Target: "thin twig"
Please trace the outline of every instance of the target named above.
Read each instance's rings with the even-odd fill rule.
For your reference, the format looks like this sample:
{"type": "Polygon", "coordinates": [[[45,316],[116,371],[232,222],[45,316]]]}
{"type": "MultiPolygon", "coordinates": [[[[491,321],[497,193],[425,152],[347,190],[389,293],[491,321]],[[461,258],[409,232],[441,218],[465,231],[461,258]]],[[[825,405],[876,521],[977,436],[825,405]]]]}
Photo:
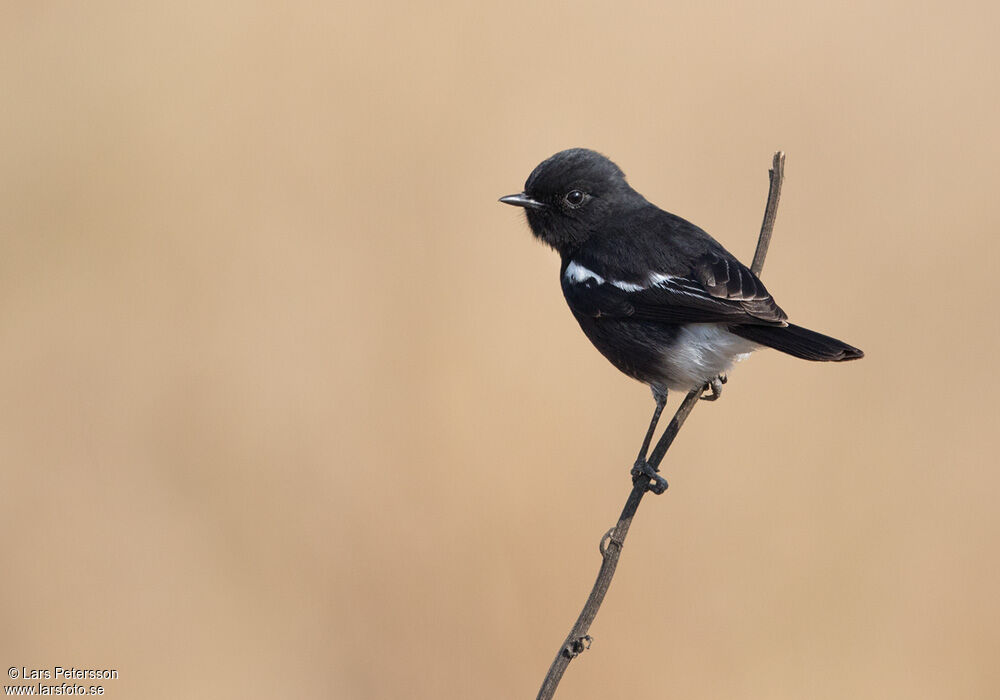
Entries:
{"type": "MultiPolygon", "coordinates": [[[[537,700],[551,700],[570,661],[588,648],[592,640],[588,633],[612,581],[632,520],[650,484],[647,478],[640,477],[633,480],[633,486],[617,523],[601,540],[600,547],[602,562],[596,581],[580,615],[552,663],[537,696],[537,700]]],[[[774,153],[773,166],[769,172],[770,182],[767,204],[751,269],[759,275],[766,257],[774,225],[783,179],[785,155],[781,151],[774,153]]],[[[648,463],[656,470],[687,417],[698,402],[703,389],[697,388],[689,393],[680,405],[648,459],[648,463]]]]}
{"type": "Polygon", "coordinates": [[[772,167],[769,172],[770,183],[767,203],[755,253],[751,266],[753,274],[760,276],[768,250],[777,212],[783,180],[785,157],[784,152],[778,151],[773,155],[772,167]]]}

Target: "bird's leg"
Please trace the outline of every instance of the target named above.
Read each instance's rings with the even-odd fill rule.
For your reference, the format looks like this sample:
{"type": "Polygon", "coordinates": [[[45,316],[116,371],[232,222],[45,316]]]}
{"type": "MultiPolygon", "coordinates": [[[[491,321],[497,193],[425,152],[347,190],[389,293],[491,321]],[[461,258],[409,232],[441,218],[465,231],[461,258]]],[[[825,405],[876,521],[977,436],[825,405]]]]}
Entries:
{"type": "Polygon", "coordinates": [[[641,462],[646,460],[649,447],[660,417],[667,401],[667,389],[653,388],[652,390],[654,399],[656,403],[654,412],[648,429],[639,452],[636,462],[641,462]]]}
{"type": "Polygon", "coordinates": [[[631,472],[634,481],[645,477],[650,480],[649,488],[653,493],[660,494],[666,490],[668,485],[666,480],[658,474],[656,468],[647,463],[647,455],[649,447],[660,417],[667,401],[667,392],[666,388],[653,387],[652,391],[656,404],[652,418],[638,455],[631,472]]]}
{"type": "Polygon", "coordinates": [[[726,374],[722,374],[707,383],[704,389],[706,392],[710,390],[711,394],[700,395],[701,400],[713,401],[717,400],[721,395],[722,391],[722,385],[728,381],[728,378],[726,374]]]}

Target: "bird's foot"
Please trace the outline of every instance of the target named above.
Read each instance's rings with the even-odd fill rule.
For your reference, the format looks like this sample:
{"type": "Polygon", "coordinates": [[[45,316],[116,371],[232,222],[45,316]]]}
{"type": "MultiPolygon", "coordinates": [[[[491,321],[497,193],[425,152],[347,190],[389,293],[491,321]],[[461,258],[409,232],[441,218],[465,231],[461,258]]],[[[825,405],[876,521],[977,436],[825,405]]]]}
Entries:
{"type": "Polygon", "coordinates": [[[668,483],[663,477],[658,474],[658,469],[649,464],[644,458],[636,461],[631,471],[634,484],[639,484],[643,479],[647,481],[648,489],[655,494],[659,495],[666,491],[668,487],[668,483]]]}
{"type": "Polygon", "coordinates": [[[722,385],[728,381],[727,375],[722,374],[708,382],[704,388],[704,392],[711,392],[700,396],[701,400],[711,401],[715,401],[721,396],[722,390],[722,385]]]}

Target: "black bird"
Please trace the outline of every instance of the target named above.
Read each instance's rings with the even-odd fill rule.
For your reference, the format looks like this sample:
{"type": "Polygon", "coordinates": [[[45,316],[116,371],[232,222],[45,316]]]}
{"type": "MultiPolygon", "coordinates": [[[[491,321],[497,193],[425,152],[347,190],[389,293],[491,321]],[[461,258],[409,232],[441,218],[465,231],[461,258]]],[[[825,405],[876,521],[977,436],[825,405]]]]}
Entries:
{"type": "Polygon", "coordinates": [[[764,345],[806,360],[839,362],[863,357],[862,351],[838,340],[792,324],[755,274],[699,227],[648,202],[628,184],[620,167],[592,149],[563,150],[539,164],[527,179],[522,193],[501,197],[500,202],[524,208],[533,234],[556,250],[561,256],[560,276],[563,293],[582,330],[601,353],[622,372],[651,386],[657,406],[635,467],[665,488],[665,484],[644,461],[669,389],[690,390],[701,387],[712,391],[701,398],[718,399],[725,373],[735,361],[764,345]]]}

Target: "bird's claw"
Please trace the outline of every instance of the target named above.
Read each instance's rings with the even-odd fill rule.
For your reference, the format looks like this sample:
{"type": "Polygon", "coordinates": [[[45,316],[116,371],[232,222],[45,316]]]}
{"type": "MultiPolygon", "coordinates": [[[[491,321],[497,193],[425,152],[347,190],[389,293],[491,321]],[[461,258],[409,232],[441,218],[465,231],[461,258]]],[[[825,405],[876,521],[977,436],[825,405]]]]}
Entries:
{"type": "Polygon", "coordinates": [[[706,384],[704,391],[709,392],[700,396],[700,399],[708,401],[715,401],[721,396],[722,390],[722,385],[728,381],[728,377],[724,374],[714,378],[706,384]]]}
{"type": "Polygon", "coordinates": [[[631,471],[634,483],[638,483],[644,479],[648,481],[648,489],[655,494],[659,495],[665,492],[668,487],[668,482],[661,476],[657,473],[657,469],[652,466],[645,460],[637,460],[631,471]]]}

